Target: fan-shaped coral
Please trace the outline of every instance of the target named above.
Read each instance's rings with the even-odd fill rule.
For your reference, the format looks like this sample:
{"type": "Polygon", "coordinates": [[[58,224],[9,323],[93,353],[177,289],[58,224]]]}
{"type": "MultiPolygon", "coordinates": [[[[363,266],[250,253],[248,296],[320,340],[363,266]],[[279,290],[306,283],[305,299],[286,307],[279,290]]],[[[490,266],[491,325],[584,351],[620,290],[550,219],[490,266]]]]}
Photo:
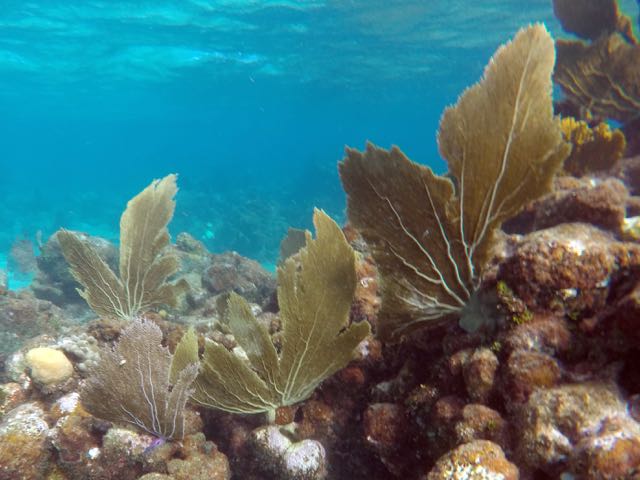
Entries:
{"type": "MultiPolygon", "coordinates": [[[[310,232],[306,232],[306,246],[299,251],[299,264],[292,258],[286,259],[278,269],[278,299],[282,324],[281,349],[277,351],[266,329],[255,319],[247,302],[235,293],[230,296],[228,310],[228,324],[246,359],[218,344],[207,340],[202,364],[202,371],[196,380],[193,398],[197,403],[214,408],[236,413],[274,412],[277,407],[294,404],[308,398],[322,381],[347,365],[354,355],[354,348],[370,333],[369,325],[365,322],[349,325],[349,312],[356,285],[355,255],[337,224],[321,210],[313,215],[318,238],[312,240],[310,232]]],[[[191,330],[182,339],[175,352],[174,366],[179,372],[187,365],[198,361],[198,348],[195,334],[191,330]]]]}
{"type": "Polygon", "coordinates": [[[348,198],[348,217],[369,244],[382,277],[382,308],[379,315],[379,336],[386,340],[396,340],[413,328],[440,321],[450,314],[459,314],[469,301],[478,285],[483,268],[491,253],[495,230],[526,203],[549,190],[552,177],[568,153],[568,146],[562,139],[558,118],[554,118],[551,97],[551,74],[554,63],[554,44],[543,25],[535,25],[519,32],[512,42],[500,48],[487,66],[482,80],[464,92],[456,105],[445,110],[440,124],[439,137],[440,151],[450,166],[450,177],[438,177],[430,169],[411,162],[396,146],[389,151],[369,145],[364,153],[349,149],[339,169],[348,198]]]}
{"type": "Polygon", "coordinates": [[[169,242],[168,224],[174,214],[175,204],[173,198],[177,192],[176,175],[169,175],[161,180],[156,180],[135,197],[129,201],[120,221],[120,264],[118,277],[88,243],[84,242],[71,232],[64,230],[58,233],[58,240],[74,277],[85,289],[78,291],[96,313],[103,316],[130,319],[156,305],[175,305],[177,295],[187,288],[186,282],[170,284],[165,281],[179,269],[177,257],[164,251],[169,242]]]}

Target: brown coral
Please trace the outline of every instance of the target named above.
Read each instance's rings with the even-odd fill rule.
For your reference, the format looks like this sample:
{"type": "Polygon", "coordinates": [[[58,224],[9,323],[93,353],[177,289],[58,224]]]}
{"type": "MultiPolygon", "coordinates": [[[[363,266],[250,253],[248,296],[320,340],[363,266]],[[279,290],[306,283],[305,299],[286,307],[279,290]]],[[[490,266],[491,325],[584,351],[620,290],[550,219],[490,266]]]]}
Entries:
{"type": "Polygon", "coordinates": [[[565,161],[564,166],[565,171],[578,177],[587,173],[605,170],[611,167],[623,156],[626,145],[625,135],[618,129],[612,129],[607,124],[602,122],[591,129],[585,121],[579,121],[571,117],[562,118],[561,126],[564,138],[573,145],[572,152],[565,161]]]}
{"type": "Polygon", "coordinates": [[[618,33],[614,33],[608,36],[602,36],[591,44],[587,45],[579,41],[557,40],[556,45],[558,59],[553,79],[561,86],[567,99],[582,110],[587,119],[591,114],[604,118],[609,118],[625,123],[637,117],[640,110],[640,45],[630,43],[624,36],[618,33]]]}
{"type": "Polygon", "coordinates": [[[585,39],[596,40],[600,35],[616,32],[622,33],[630,40],[634,39],[630,19],[620,13],[616,0],[553,0],[554,15],[559,19],[564,30],[585,39]]]}

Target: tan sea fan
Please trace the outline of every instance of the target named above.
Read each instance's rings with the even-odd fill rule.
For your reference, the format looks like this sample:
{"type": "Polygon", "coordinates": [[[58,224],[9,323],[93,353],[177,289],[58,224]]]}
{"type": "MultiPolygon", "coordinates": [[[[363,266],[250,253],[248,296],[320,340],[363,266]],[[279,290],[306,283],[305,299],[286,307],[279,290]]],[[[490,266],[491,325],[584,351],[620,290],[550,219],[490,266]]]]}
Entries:
{"type": "Polygon", "coordinates": [[[70,231],[61,230],[57,235],[64,256],[69,264],[72,275],[84,288],[78,292],[98,315],[131,320],[141,312],[158,305],[175,306],[177,295],[187,289],[185,282],[174,284],[167,283],[167,279],[177,271],[179,266],[177,257],[165,250],[169,243],[168,225],[173,215],[175,207],[174,197],[177,192],[176,175],[172,174],[154,182],[129,201],[120,221],[120,257],[118,277],[92,247],[70,231]]]}
{"type": "Polygon", "coordinates": [[[103,349],[98,364],[92,368],[81,391],[81,398],[83,405],[93,416],[113,422],[132,425],[154,436],[165,439],[182,439],[184,432],[184,408],[192,392],[191,385],[198,373],[198,362],[183,365],[178,369],[172,366],[172,357],[167,348],[162,346],[162,333],[159,327],[152,322],[136,318],[123,330],[114,348],[103,349]],[[170,372],[174,373],[170,380],[170,372]]]}
{"type": "MultiPolygon", "coordinates": [[[[338,225],[322,211],[316,210],[314,220],[317,234],[315,239],[306,231],[306,246],[299,251],[299,265],[294,258],[287,258],[278,269],[278,297],[282,327],[281,336],[281,348],[277,351],[265,327],[254,317],[247,302],[235,293],[230,295],[228,309],[228,325],[242,351],[242,356],[228,350],[220,344],[207,340],[200,374],[194,384],[193,400],[202,405],[235,413],[247,413],[274,412],[277,407],[295,404],[309,397],[321,382],[348,364],[353,357],[355,348],[368,335],[370,328],[366,322],[349,325],[349,312],[356,286],[355,255],[338,225]]],[[[182,339],[174,354],[174,366],[178,371],[199,359],[196,334],[191,329],[182,339]]]]}
{"type": "Polygon", "coordinates": [[[553,116],[551,75],[555,58],[553,41],[543,25],[534,25],[520,31],[512,42],[500,47],[486,68],[482,80],[465,91],[454,106],[447,108],[442,117],[438,136],[440,151],[449,164],[449,176],[438,176],[430,169],[410,161],[397,147],[387,150],[368,145],[364,153],[348,148],[346,158],[340,163],[340,175],[348,197],[348,218],[368,242],[381,275],[382,305],[378,320],[378,335],[384,340],[396,341],[413,329],[427,324],[433,325],[461,313],[478,287],[482,271],[490,255],[496,229],[525,204],[550,190],[552,177],[567,155],[569,148],[562,138],[558,119],[553,116]]]}
{"type": "Polygon", "coordinates": [[[640,45],[631,43],[618,32],[602,37],[588,45],[578,41],[559,40],[556,45],[558,56],[558,62],[554,76],[555,81],[559,84],[568,100],[590,114],[605,118],[609,118],[625,123],[640,117],[640,45]]]}

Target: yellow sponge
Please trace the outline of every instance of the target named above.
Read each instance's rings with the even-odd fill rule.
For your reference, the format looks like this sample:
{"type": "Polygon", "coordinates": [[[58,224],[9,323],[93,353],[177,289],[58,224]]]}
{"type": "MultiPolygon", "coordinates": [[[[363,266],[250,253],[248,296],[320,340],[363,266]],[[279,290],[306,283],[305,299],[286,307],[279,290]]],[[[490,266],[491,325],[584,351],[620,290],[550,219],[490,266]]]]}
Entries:
{"type": "Polygon", "coordinates": [[[28,351],[26,355],[26,361],[31,370],[31,376],[34,381],[46,385],[59,383],[69,378],[73,373],[73,365],[61,351],[47,347],[37,347],[28,351]]]}

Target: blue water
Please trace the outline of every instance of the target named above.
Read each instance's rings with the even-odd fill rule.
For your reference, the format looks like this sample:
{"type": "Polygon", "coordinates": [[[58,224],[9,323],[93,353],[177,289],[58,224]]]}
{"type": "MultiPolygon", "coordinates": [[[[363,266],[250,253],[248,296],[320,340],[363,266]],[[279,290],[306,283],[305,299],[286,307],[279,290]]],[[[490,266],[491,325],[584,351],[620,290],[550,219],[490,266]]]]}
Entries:
{"type": "MultiPolygon", "coordinates": [[[[553,15],[550,0],[316,0],[294,1],[223,0],[153,1],[4,1],[0,16],[0,255],[6,253],[17,236],[45,238],[62,226],[117,240],[119,216],[127,200],[154,179],[177,171],[181,190],[171,232],[188,231],[215,252],[232,249],[265,263],[275,262],[279,240],[289,225],[309,228],[313,206],[321,207],[340,220],[344,218],[344,198],[335,169],[346,145],[362,148],[367,139],[383,146],[398,145],[413,159],[442,172],[444,164],[438,157],[435,134],[442,109],[454,101],[463,88],[476,81],[492,52],[525,24],[543,20],[555,36],[563,35],[553,15]]],[[[621,2],[626,13],[637,16],[636,1],[621,2]]]]}

